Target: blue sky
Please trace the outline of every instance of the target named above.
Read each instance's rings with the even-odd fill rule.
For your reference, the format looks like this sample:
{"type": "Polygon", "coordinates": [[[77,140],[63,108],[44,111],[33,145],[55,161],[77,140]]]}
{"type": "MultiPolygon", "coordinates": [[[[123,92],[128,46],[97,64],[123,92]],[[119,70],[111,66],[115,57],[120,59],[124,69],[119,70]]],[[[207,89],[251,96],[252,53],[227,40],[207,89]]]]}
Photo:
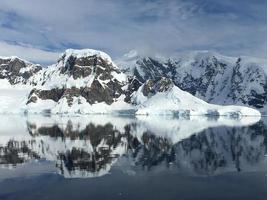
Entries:
{"type": "Polygon", "coordinates": [[[234,56],[246,55],[266,58],[267,52],[267,0],[261,0],[137,0],[14,0],[0,0],[0,56],[16,55],[34,62],[47,63],[55,62],[60,53],[67,48],[90,48],[102,50],[116,58],[132,49],[148,52],[155,52],[168,55],[178,51],[197,50],[213,50],[227,55],[234,56]]]}

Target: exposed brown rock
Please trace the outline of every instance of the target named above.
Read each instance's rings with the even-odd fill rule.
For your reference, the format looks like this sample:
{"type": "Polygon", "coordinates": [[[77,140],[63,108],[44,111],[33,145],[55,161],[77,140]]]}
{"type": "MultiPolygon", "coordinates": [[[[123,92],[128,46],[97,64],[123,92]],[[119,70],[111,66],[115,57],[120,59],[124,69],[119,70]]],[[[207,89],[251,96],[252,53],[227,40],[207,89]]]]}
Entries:
{"type": "Polygon", "coordinates": [[[26,62],[18,58],[8,58],[6,59],[0,59],[0,79],[6,79],[13,85],[19,83],[25,84],[28,80],[29,78],[42,69],[43,68],[39,65],[35,65],[30,63],[26,63],[26,62]]]}
{"type": "Polygon", "coordinates": [[[151,80],[151,79],[146,81],[143,88],[143,92],[142,90],[144,96],[148,96],[156,94],[158,92],[163,92],[167,91],[174,86],[174,85],[171,79],[163,77],[157,80],[151,80]]]}

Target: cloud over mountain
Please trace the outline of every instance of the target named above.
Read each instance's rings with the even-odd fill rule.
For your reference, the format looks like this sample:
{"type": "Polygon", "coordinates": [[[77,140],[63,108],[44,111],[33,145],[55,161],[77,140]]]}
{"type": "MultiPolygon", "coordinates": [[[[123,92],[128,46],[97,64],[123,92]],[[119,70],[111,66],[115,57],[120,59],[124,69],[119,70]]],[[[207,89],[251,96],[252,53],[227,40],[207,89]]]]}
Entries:
{"type": "Polygon", "coordinates": [[[245,0],[230,1],[192,0],[151,0],[147,1],[143,0],[132,1],[126,0],[109,1],[105,0],[92,0],[88,1],[82,0],[75,1],[71,0],[51,0],[43,1],[29,0],[23,3],[19,0],[1,0],[0,5],[0,38],[1,44],[13,45],[12,49],[2,54],[14,54],[18,51],[22,52],[22,57],[29,58],[27,51],[21,51],[21,47],[29,46],[34,49],[38,49],[48,58],[40,62],[52,62],[55,56],[53,52],[58,52],[68,48],[93,48],[103,50],[115,57],[119,56],[130,49],[150,49],[168,54],[183,50],[199,50],[205,49],[214,50],[231,55],[250,55],[263,57],[267,54],[266,41],[267,2],[262,0],[251,1],[245,0]]]}

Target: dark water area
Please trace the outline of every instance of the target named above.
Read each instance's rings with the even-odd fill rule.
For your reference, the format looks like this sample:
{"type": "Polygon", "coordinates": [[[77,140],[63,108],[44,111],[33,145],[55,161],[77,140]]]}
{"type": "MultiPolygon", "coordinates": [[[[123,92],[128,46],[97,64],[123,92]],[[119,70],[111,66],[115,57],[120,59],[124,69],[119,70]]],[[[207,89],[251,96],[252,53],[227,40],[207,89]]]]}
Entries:
{"type": "Polygon", "coordinates": [[[223,118],[215,119],[197,117],[188,119],[153,117],[135,117],[101,116],[74,117],[16,116],[0,116],[0,199],[6,200],[21,199],[97,199],[183,199],[187,200],[196,199],[211,200],[218,199],[245,199],[262,200],[267,198],[267,118],[258,119],[250,118],[240,120],[223,118]]]}

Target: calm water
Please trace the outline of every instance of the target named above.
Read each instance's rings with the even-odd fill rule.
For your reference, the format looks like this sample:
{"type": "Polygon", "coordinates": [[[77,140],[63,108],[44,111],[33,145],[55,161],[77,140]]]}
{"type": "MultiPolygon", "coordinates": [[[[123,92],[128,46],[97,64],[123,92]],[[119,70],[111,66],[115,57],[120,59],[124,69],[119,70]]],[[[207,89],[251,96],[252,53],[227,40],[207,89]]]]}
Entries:
{"type": "Polygon", "coordinates": [[[199,199],[207,200],[222,199],[248,200],[267,199],[267,122],[265,118],[257,122],[256,118],[247,118],[242,120],[221,118],[215,119],[197,117],[188,119],[145,117],[134,118],[97,115],[93,116],[65,118],[67,117],[23,116],[7,115],[9,116],[0,116],[0,199],[35,199],[73,199],[165,199],[199,199]]]}

